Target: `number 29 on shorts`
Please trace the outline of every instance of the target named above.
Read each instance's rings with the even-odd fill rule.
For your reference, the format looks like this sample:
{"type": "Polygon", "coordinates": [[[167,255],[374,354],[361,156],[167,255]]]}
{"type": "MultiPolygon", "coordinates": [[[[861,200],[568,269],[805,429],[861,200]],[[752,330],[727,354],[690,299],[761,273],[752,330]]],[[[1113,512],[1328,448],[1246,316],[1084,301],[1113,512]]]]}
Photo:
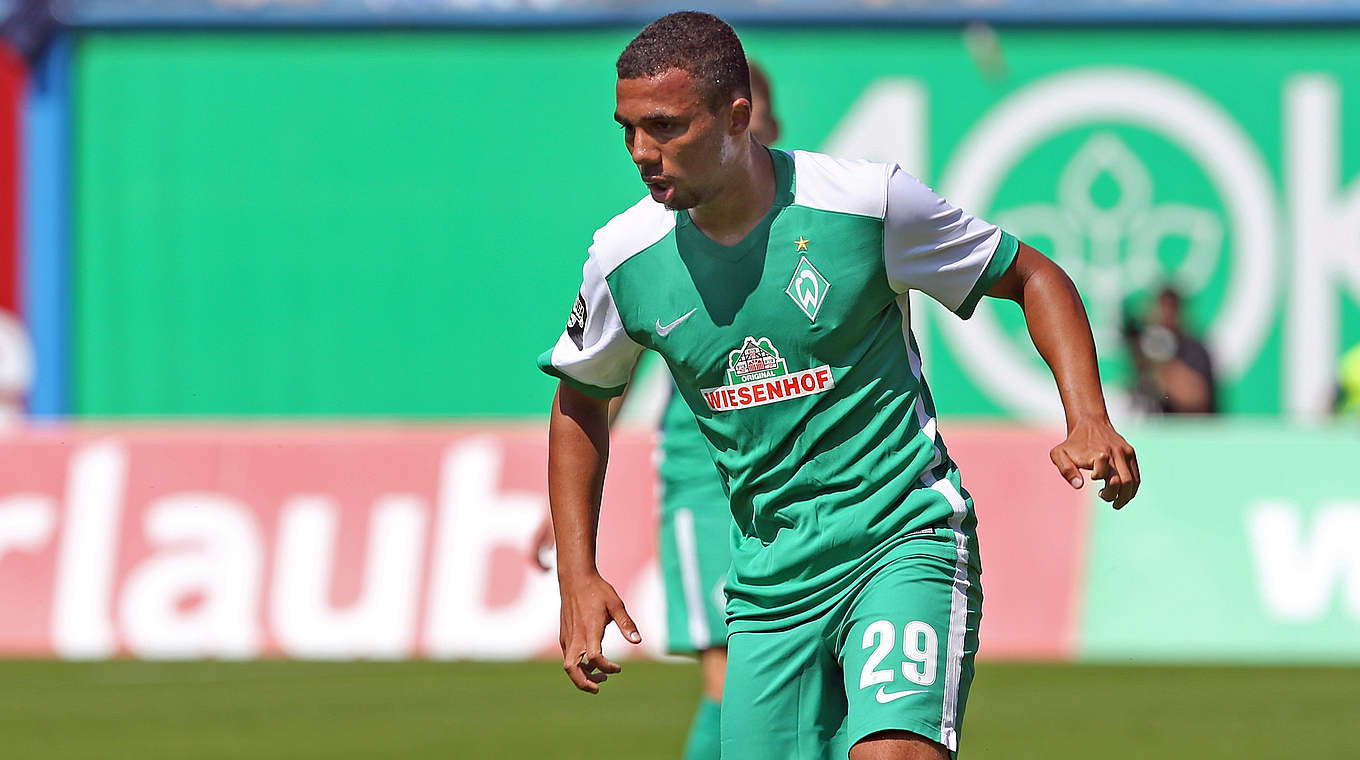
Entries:
{"type": "MultiPolygon", "coordinates": [[[[904,659],[899,668],[881,667],[896,646],[897,627],[888,620],[878,620],[869,624],[864,631],[862,649],[873,650],[866,661],[860,675],[860,689],[891,684],[899,672],[909,683],[928,688],[935,683],[938,673],[938,637],[932,626],[920,621],[912,621],[903,626],[901,651],[904,659]]],[[[900,697],[921,693],[924,689],[899,692],[888,692],[885,685],[880,687],[876,696],[879,702],[888,702],[900,697]]]]}

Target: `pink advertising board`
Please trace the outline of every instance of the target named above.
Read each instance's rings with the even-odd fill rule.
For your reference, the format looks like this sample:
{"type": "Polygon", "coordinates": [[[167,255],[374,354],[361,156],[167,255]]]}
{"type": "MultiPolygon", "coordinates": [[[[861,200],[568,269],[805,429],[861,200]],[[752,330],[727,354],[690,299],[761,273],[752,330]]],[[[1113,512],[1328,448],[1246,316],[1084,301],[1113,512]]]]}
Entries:
{"type": "MultiPolygon", "coordinates": [[[[525,561],[530,537],[546,509],[546,434],[541,426],[450,427],[314,426],[239,426],[16,429],[0,436],[0,642],[0,653],[73,658],[140,657],[464,658],[509,659],[554,655],[557,642],[556,578],[525,561]]],[[[963,429],[950,437],[981,513],[986,609],[985,656],[1062,658],[1070,652],[1083,522],[1081,500],[1049,469],[1045,435],[963,429]]],[[[600,553],[602,572],[619,589],[648,639],[638,654],[651,657],[664,651],[663,601],[654,548],[655,512],[651,436],[644,431],[616,432],[602,518],[600,553]]],[[[614,637],[610,650],[626,657],[627,644],[614,637]]]]}

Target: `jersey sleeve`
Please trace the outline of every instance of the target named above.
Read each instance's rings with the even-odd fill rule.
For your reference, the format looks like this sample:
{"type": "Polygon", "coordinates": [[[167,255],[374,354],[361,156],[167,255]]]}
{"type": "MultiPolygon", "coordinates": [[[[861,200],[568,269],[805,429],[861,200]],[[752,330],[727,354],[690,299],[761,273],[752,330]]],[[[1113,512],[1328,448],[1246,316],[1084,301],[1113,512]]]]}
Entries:
{"type": "Polygon", "coordinates": [[[622,395],[642,348],[627,335],[609,288],[594,258],[588,258],[583,268],[583,282],[563,333],[552,348],[538,357],[538,365],[545,372],[556,377],[592,397],[605,398],[622,395]]]}
{"type": "Polygon", "coordinates": [[[885,266],[890,284],[899,293],[912,289],[923,291],[965,320],[971,316],[979,300],[1012,264],[1018,248],[1018,241],[995,225],[986,222],[952,205],[910,174],[894,165],[889,176],[884,225],[884,249],[885,266]]]}

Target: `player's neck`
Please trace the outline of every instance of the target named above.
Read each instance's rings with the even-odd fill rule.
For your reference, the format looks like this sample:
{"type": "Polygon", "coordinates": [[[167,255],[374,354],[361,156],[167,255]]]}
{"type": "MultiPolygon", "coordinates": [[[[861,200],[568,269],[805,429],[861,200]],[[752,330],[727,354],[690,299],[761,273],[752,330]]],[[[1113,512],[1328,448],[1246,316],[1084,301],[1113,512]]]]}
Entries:
{"type": "Polygon", "coordinates": [[[704,235],[722,245],[734,245],[740,242],[762,221],[774,203],[775,195],[775,179],[773,163],[768,150],[753,140],[746,144],[743,155],[733,164],[721,191],[712,199],[689,210],[690,219],[704,235]]]}

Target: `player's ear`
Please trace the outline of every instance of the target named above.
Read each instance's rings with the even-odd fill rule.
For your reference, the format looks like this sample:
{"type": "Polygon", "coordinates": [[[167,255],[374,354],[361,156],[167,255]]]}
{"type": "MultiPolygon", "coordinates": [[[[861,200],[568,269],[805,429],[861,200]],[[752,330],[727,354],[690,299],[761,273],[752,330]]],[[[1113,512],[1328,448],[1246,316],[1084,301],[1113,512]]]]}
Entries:
{"type": "Polygon", "coordinates": [[[744,97],[740,97],[731,102],[729,125],[729,133],[734,136],[749,129],[752,116],[752,106],[750,100],[744,97]]]}

